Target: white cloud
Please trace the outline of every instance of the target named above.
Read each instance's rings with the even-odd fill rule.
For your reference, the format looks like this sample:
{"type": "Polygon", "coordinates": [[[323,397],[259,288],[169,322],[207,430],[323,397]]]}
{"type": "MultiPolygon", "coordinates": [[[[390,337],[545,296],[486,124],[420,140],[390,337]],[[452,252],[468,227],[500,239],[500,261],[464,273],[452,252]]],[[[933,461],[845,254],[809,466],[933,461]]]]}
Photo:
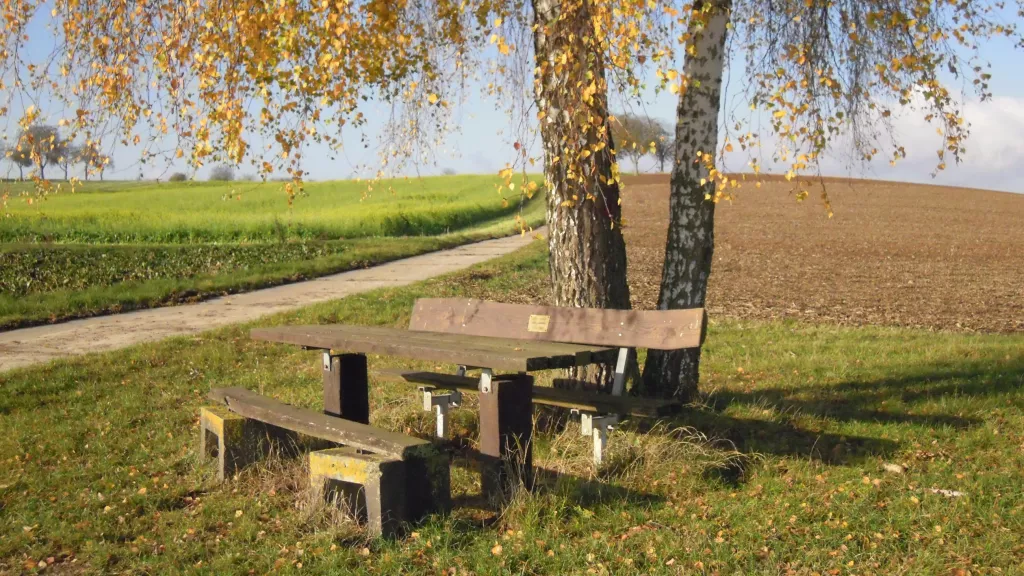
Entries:
{"type": "MultiPolygon", "coordinates": [[[[964,105],[963,114],[970,127],[970,134],[961,163],[957,164],[947,154],[945,170],[932,177],[939,162],[937,151],[941,148],[942,138],[936,131],[936,126],[925,121],[923,112],[908,107],[893,122],[893,134],[896,140],[907,151],[907,156],[891,166],[887,149],[869,164],[850,160],[853,156],[850,146],[841,138],[833,141],[833,147],[822,159],[822,170],[825,175],[857,177],[971,187],[1024,193],[1024,97],[999,96],[985,102],[969,101],[964,105]]],[[[768,135],[768,122],[763,122],[761,128],[763,153],[758,156],[764,171],[779,173],[788,171],[788,163],[771,163],[771,153],[778,140],[768,135]]],[[[749,155],[738,150],[727,156],[727,170],[745,171],[749,155]]]]}

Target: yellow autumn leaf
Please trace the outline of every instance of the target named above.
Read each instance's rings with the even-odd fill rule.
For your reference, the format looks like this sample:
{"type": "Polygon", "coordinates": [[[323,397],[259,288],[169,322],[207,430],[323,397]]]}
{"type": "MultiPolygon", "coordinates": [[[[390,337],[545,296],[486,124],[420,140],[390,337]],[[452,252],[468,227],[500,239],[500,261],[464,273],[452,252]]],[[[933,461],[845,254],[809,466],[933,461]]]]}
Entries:
{"type": "Polygon", "coordinates": [[[434,93],[430,93],[427,98],[427,99],[430,104],[435,104],[439,101],[439,97],[438,95],[434,93]]]}

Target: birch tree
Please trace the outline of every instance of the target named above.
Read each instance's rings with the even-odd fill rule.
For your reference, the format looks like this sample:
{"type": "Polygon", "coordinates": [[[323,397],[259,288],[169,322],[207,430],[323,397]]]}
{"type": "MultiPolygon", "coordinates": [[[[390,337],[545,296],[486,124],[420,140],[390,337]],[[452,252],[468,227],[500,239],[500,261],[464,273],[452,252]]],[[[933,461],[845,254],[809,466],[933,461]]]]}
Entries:
{"type": "MultiPolygon", "coordinates": [[[[1022,41],[1009,19],[1020,14],[1020,5],[968,0],[705,0],[664,4],[640,0],[398,0],[301,2],[144,0],[127,4],[110,0],[0,0],[4,18],[0,54],[0,117],[15,116],[24,130],[42,117],[35,105],[13,111],[14,95],[30,95],[23,102],[48,101],[61,108],[58,126],[88,141],[106,125],[116,126],[123,144],[142,146],[144,160],[165,154],[199,167],[207,164],[252,162],[261,174],[288,173],[285,191],[291,198],[303,188],[303,146],[313,141],[340,150],[345,132],[365,130],[367,102],[386,109],[378,177],[393,173],[407,160],[429,157],[450,127],[453,112],[479,78],[491,77],[487,92],[537,124],[542,142],[553,298],[557,305],[623,308],[630,306],[620,207],[622,189],[607,105],[609,90],[639,98],[651,70],[660,86],[679,94],[669,231],[659,308],[703,307],[713,251],[714,203],[733,194],[743,182],[726,176],[722,161],[733,148],[750,152],[750,170],[759,173],[768,143],[771,168],[782,166],[800,200],[810,192],[801,175],[814,175],[824,153],[837,141],[848,142],[867,160],[883,153],[896,162],[906,153],[890,136],[893,113],[915,110],[934,123],[943,138],[936,169],[961,157],[968,132],[954,84],[960,83],[985,100],[989,75],[979,57],[980,41],[997,35],[1022,41]],[[721,118],[721,87],[730,62],[739,62],[750,118],[721,118]],[[30,60],[28,22],[47,17],[55,51],[30,60]],[[769,129],[753,131],[763,117],[769,129]]],[[[700,353],[649,352],[640,393],[687,399],[696,391],[700,353]]],[[[501,172],[501,194],[531,196],[537,188],[515,173],[533,165],[523,138],[510,143],[510,163],[501,172]]]]}
{"type": "MultiPolygon", "coordinates": [[[[659,304],[662,309],[704,307],[713,254],[715,202],[733,196],[744,183],[726,175],[722,162],[735,147],[749,152],[749,169],[756,175],[761,171],[765,144],[775,143],[767,152],[772,167],[783,169],[798,201],[807,197],[823,156],[837,145],[849,148],[865,163],[881,155],[894,163],[907,156],[891,123],[899,114],[918,114],[934,125],[940,138],[935,169],[945,169],[947,160],[961,161],[969,131],[962,112],[965,97],[988,100],[990,72],[980,53],[986,39],[1008,37],[1019,47],[1023,42],[1014,21],[1021,16],[1021,3],[956,0],[772,0],[700,0],[665,12],[685,31],[679,38],[684,60],[681,74],[658,69],[658,74],[679,93],[669,227],[659,304]],[[722,117],[722,84],[730,62],[740,64],[734,72],[751,113],[744,117],[722,117]],[[750,127],[767,117],[768,131],[759,134],[750,127]]],[[[689,400],[697,392],[700,350],[649,352],[639,393],[689,400]]],[[[824,210],[832,217],[826,189],[820,185],[824,210]]]]}
{"type": "MultiPolygon", "coordinates": [[[[315,142],[340,151],[344,135],[366,130],[366,108],[376,105],[390,111],[381,133],[379,169],[367,187],[370,192],[381,177],[400,172],[407,162],[432,155],[471,79],[492,75],[500,88],[522,61],[534,60],[527,73],[518,75],[519,87],[530,91],[530,105],[517,105],[538,123],[542,142],[553,298],[557,305],[621,308],[630,307],[621,224],[618,168],[608,124],[606,71],[627,69],[629,46],[615,42],[620,22],[636,23],[646,4],[618,5],[587,0],[513,2],[428,0],[305,3],[240,0],[231,3],[166,0],[147,0],[130,4],[106,0],[2,0],[5,19],[0,69],[7,95],[29,93],[25,101],[51,100],[63,110],[59,121],[74,136],[96,133],[113,124],[119,131],[121,144],[142,147],[142,161],[171,157],[193,165],[252,163],[264,175],[286,172],[292,179],[284,188],[290,199],[303,190],[303,146],[315,142]],[[54,53],[30,60],[28,24],[34,18],[48,18],[54,53]],[[169,151],[161,150],[167,141],[175,142],[169,151]],[[519,41],[508,32],[520,32],[519,41]]],[[[515,172],[533,166],[527,147],[516,141],[506,168],[501,171],[501,194],[532,196],[537,186],[515,172]]],[[[23,111],[18,124],[27,127],[42,116],[32,105],[23,111]]],[[[506,102],[501,89],[490,92],[506,102]]]]}

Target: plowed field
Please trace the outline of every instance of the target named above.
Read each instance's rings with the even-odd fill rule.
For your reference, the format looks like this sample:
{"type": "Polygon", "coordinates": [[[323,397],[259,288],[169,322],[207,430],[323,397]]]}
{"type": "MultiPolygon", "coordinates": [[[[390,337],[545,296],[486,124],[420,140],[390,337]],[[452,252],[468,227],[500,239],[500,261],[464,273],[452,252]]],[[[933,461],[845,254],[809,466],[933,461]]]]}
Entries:
{"type": "MultiPolygon", "coordinates": [[[[815,194],[802,203],[795,202],[791,183],[777,178],[765,181],[760,189],[746,183],[733,202],[722,202],[716,212],[716,249],[709,288],[708,309],[712,316],[751,319],[785,318],[850,325],[870,324],[984,332],[1024,332],[1024,195],[940,186],[836,178],[825,180],[835,213],[831,220],[815,194]]],[[[669,178],[663,174],[627,178],[623,199],[633,307],[656,308],[668,217],[669,178]]]]}

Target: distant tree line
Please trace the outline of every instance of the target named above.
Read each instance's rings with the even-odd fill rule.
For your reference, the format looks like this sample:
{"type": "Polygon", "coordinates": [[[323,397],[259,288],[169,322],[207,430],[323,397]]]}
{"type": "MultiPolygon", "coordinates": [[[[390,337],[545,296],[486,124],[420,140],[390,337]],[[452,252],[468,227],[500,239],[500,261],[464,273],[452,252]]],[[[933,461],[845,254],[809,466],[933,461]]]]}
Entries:
{"type": "Polygon", "coordinates": [[[635,173],[639,175],[639,164],[641,159],[648,155],[653,156],[658,163],[660,172],[665,172],[666,163],[671,164],[674,147],[674,137],[671,131],[660,121],[645,117],[629,114],[616,115],[611,125],[617,156],[627,158],[633,163],[635,173]]]}
{"type": "Polygon", "coordinates": [[[70,138],[64,138],[57,127],[50,125],[37,124],[21,130],[14,144],[3,146],[1,150],[6,159],[19,168],[19,179],[25,180],[25,168],[35,169],[41,179],[46,179],[46,168],[52,166],[62,169],[64,179],[68,181],[71,168],[79,163],[84,165],[84,179],[88,180],[91,174],[98,174],[102,181],[105,170],[113,166],[112,157],[101,152],[98,142],[90,141],[82,145],[75,144],[70,138]]]}

